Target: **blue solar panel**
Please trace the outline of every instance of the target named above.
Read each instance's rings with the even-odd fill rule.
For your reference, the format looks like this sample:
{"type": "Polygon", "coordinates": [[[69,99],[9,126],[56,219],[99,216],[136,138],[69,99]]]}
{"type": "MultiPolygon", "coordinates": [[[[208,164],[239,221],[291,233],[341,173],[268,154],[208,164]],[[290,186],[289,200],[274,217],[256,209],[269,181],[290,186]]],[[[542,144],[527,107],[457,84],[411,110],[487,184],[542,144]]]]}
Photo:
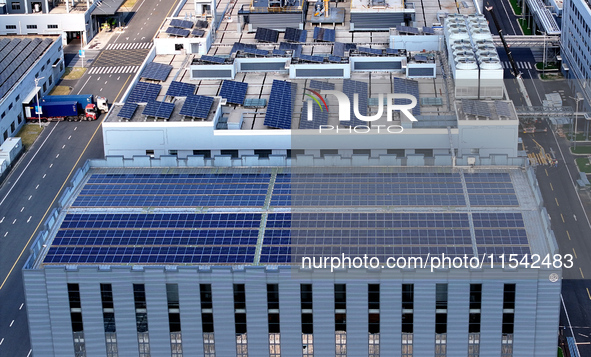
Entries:
{"type": "Polygon", "coordinates": [[[190,117],[202,119],[207,119],[212,105],[215,98],[205,96],[197,95],[189,95],[185,101],[179,113],[179,114],[190,117]]]}
{"type": "Polygon", "coordinates": [[[318,27],[315,27],[314,30],[313,38],[318,41],[333,42],[335,41],[336,36],[336,32],[334,29],[330,29],[318,27]]]}
{"type": "Polygon", "coordinates": [[[192,32],[190,30],[182,29],[174,27],[169,27],[166,29],[166,33],[177,36],[186,37],[192,32]]]}
{"type": "Polygon", "coordinates": [[[337,56],[330,56],[328,57],[329,61],[330,62],[337,63],[341,62],[341,57],[337,56]]]}
{"type": "Polygon", "coordinates": [[[422,28],[424,33],[427,34],[433,34],[435,33],[433,28],[431,27],[424,27],[422,28]]]}
{"type": "Polygon", "coordinates": [[[269,101],[265,115],[264,124],[265,125],[275,128],[286,129],[290,129],[292,124],[292,116],[295,97],[296,84],[291,82],[278,80],[273,80],[269,101]]]}
{"type": "Polygon", "coordinates": [[[269,52],[270,51],[265,50],[261,50],[256,48],[249,47],[245,47],[242,51],[245,53],[257,55],[262,56],[267,56],[269,52]]]}
{"type": "Polygon", "coordinates": [[[199,20],[195,22],[195,27],[198,28],[206,29],[209,25],[208,21],[203,20],[199,20]]]}
{"type": "Polygon", "coordinates": [[[194,94],[196,86],[193,84],[175,81],[172,81],[166,93],[167,96],[180,97],[186,97],[194,94]]]}
{"type": "Polygon", "coordinates": [[[159,63],[152,62],[148,63],[142,72],[140,78],[143,78],[152,80],[165,81],[167,78],[173,67],[172,65],[168,65],[159,63]]]}
{"type": "Polygon", "coordinates": [[[272,54],[278,56],[285,56],[286,54],[286,52],[282,50],[277,49],[273,49],[272,54]]]}
{"type": "Polygon", "coordinates": [[[138,104],[130,102],[128,102],[123,105],[118,114],[119,117],[130,120],[133,116],[138,106],[138,104]]]}
{"type": "Polygon", "coordinates": [[[227,80],[224,80],[219,94],[221,97],[226,98],[228,103],[233,104],[239,105],[243,105],[246,94],[248,83],[239,82],[227,80]]]}
{"type": "Polygon", "coordinates": [[[130,93],[128,97],[126,102],[137,103],[146,103],[154,100],[157,98],[161,88],[161,85],[157,84],[150,83],[144,82],[138,82],[134,87],[130,93]]]}
{"type": "Polygon", "coordinates": [[[343,91],[345,95],[349,98],[350,102],[350,122],[343,121],[339,123],[346,126],[352,126],[367,125],[367,123],[356,118],[353,107],[354,105],[354,94],[357,93],[359,102],[357,106],[360,114],[366,116],[368,111],[368,98],[369,92],[367,83],[353,80],[345,79],[343,82],[343,91]]]}
{"type": "Polygon", "coordinates": [[[333,83],[324,82],[316,80],[310,80],[309,85],[309,87],[313,89],[330,90],[334,90],[335,88],[335,84],[333,83]]]}
{"type": "Polygon", "coordinates": [[[345,48],[344,43],[339,42],[335,42],[333,48],[333,55],[335,56],[344,57],[345,55],[345,48]]]}
{"type": "Polygon", "coordinates": [[[400,50],[391,48],[387,48],[386,51],[387,54],[391,54],[398,55],[400,52],[400,50]]]}
{"type": "Polygon", "coordinates": [[[299,125],[299,129],[316,129],[323,125],[327,125],[328,121],[328,112],[319,107],[316,103],[305,100],[303,104],[301,117],[299,125]],[[313,112],[313,117],[309,118],[308,113],[310,107],[313,112]],[[308,119],[313,119],[309,121],[308,119]]]}
{"type": "MultiPolygon", "coordinates": [[[[418,103],[420,99],[418,81],[411,80],[400,78],[394,77],[393,89],[394,93],[400,93],[411,94],[416,98],[418,103]]],[[[411,111],[413,115],[417,116],[420,115],[420,105],[417,104],[411,111]]],[[[400,105],[409,104],[409,101],[404,99],[394,99],[395,104],[400,105]]]]}
{"type": "Polygon", "coordinates": [[[284,39],[288,41],[295,42],[305,43],[307,38],[307,30],[302,30],[295,28],[286,28],[284,36],[284,39]]]}
{"type": "Polygon", "coordinates": [[[200,58],[201,61],[219,64],[223,64],[225,61],[225,59],[221,57],[211,56],[206,55],[202,55],[200,58]]]}
{"type": "Polygon", "coordinates": [[[279,33],[278,31],[270,29],[259,27],[258,26],[255,36],[255,40],[262,42],[267,42],[274,43],[278,41],[279,33]]]}
{"type": "Polygon", "coordinates": [[[147,103],[147,104],[142,113],[143,115],[156,117],[159,118],[169,119],[175,107],[174,103],[161,102],[157,101],[151,101],[147,103]]]}
{"type": "Polygon", "coordinates": [[[203,37],[205,35],[205,31],[200,29],[195,29],[192,31],[192,35],[194,35],[196,37],[203,37]]]}
{"type": "Polygon", "coordinates": [[[320,56],[302,55],[300,55],[299,58],[300,60],[317,63],[321,63],[324,61],[324,57],[320,56]]]}
{"type": "Polygon", "coordinates": [[[172,19],[170,23],[171,26],[187,29],[191,29],[193,26],[193,22],[191,21],[176,19],[172,19]]]}
{"type": "Polygon", "coordinates": [[[371,54],[376,55],[382,55],[382,52],[384,52],[380,49],[375,49],[368,47],[357,47],[357,51],[361,53],[371,54]]]}
{"type": "Polygon", "coordinates": [[[414,58],[415,61],[420,62],[427,62],[428,60],[428,58],[426,56],[422,55],[415,55],[414,58]]]}

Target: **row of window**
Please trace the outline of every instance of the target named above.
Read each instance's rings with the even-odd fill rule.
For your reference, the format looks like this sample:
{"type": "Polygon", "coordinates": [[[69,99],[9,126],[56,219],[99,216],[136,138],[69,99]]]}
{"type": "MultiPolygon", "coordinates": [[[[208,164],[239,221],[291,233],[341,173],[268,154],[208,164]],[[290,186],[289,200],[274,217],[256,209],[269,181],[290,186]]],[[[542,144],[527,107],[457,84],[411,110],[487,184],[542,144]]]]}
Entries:
{"type": "MultiPolygon", "coordinates": [[[[302,347],[303,357],[312,357],[314,349],[314,321],[313,284],[300,284],[300,300],[302,347]]],[[[414,309],[414,284],[402,284],[401,289],[401,355],[405,357],[413,357],[414,309]]],[[[347,356],[347,284],[334,284],[334,304],[335,356],[347,356]]],[[[246,292],[245,284],[233,284],[234,325],[237,357],[248,357],[247,335],[246,292]]],[[[436,284],[435,305],[435,357],[447,357],[447,330],[448,284],[436,284]]],[[[367,284],[368,304],[368,356],[373,357],[380,357],[380,284],[367,284]]],[[[150,357],[149,325],[147,313],[145,284],[133,284],[133,289],[139,357],[150,357]]],[[[183,357],[178,284],[166,284],[166,292],[168,307],[168,318],[172,357],[183,357]]],[[[267,303],[269,343],[269,357],[280,357],[281,345],[280,341],[279,284],[267,284],[267,303]]],[[[107,357],[117,357],[118,354],[112,284],[100,284],[104,328],[107,352],[107,357]]],[[[208,284],[200,284],[201,319],[204,344],[204,356],[215,357],[212,285],[208,284]]],[[[482,306],[482,284],[470,284],[469,301],[469,357],[479,357],[480,323],[480,313],[482,306]]],[[[70,312],[76,357],[85,357],[84,332],[79,284],[68,284],[68,292],[70,312]]],[[[511,357],[515,302],[515,284],[504,284],[503,298],[502,339],[502,357],[511,357]]]]}
{"type": "MultiPolygon", "coordinates": [[[[256,155],[260,158],[269,158],[269,156],[273,154],[272,150],[266,150],[263,149],[259,150],[254,150],[254,155],[256,155]]],[[[339,155],[339,149],[322,149],[319,156],[323,158],[328,155],[339,155]]],[[[387,155],[395,155],[398,157],[405,157],[405,149],[387,149],[387,155]]],[[[199,155],[207,159],[212,158],[211,150],[193,150],[193,155],[199,155]]],[[[422,154],[426,157],[433,157],[433,149],[415,149],[415,154],[422,154]]],[[[371,149],[352,149],[352,155],[366,155],[371,156],[371,149]]],[[[289,158],[305,154],[305,150],[300,150],[294,149],[292,150],[287,150],[287,157],[289,158]]],[[[234,158],[239,158],[239,150],[221,150],[221,155],[228,155],[234,158]]],[[[178,150],[168,150],[168,155],[178,156],[178,150]]],[[[151,156],[155,155],[155,150],[146,150],[146,155],[151,156]]],[[[472,154],[478,154],[479,149],[472,149],[472,154]]]]}
{"type": "MultiPolygon", "coordinates": [[[[17,29],[17,25],[5,25],[6,29],[9,30],[15,30],[17,29]]],[[[57,29],[60,27],[56,24],[48,24],[47,27],[49,29],[57,29]]],[[[26,25],[26,28],[29,29],[36,29],[39,27],[35,24],[29,24],[31,25],[26,25]]]]}

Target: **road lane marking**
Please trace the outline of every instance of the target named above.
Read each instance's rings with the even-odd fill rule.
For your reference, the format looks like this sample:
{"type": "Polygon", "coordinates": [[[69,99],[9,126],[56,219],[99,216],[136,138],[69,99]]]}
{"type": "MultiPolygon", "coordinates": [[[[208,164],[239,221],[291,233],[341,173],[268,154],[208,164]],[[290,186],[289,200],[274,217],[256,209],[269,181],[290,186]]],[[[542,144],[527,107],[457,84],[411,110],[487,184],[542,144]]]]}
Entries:
{"type": "Polygon", "coordinates": [[[32,349],[31,348],[27,356],[27,357],[31,357],[30,356],[32,352],[32,349]]]}
{"type": "Polygon", "coordinates": [[[583,279],[585,278],[583,273],[581,267],[579,267],[580,273],[583,279]]]}
{"type": "Polygon", "coordinates": [[[577,259],[578,259],[576,252],[574,247],[572,249],[576,260],[577,259]]]}
{"type": "Polygon", "coordinates": [[[76,94],[80,94],[82,91],[82,90],[88,82],[90,80],[91,76],[89,74],[88,78],[84,84],[80,89],[78,93],[76,94]]]}
{"type": "Polygon", "coordinates": [[[30,164],[37,155],[46,142],[53,132],[59,123],[59,121],[52,129],[48,135],[37,150],[31,159],[27,164],[21,173],[17,178],[0,203],[0,207],[11,192],[22,176],[26,171],[30,164]]]}
{"type": "Polygon", "coordinates": [[[30,216],[27,221],[27,223],[29,223],[32,217],[33,216],[30,216]]]}
{"type": "Polygon", "coordinates": [[[38,184],[35,189],[38,189],[39,185],[40,184],[38,184]]]}
{"type": "Polygon", "coordinates": [[[62,147],[63,150],[65,147],[65,143],[62,147]]]}
{"type": "Polygon", "coordinates": [[[591,294],[588,288],[586,288],[590,301],[591,299],[591,294]]]}
{"type": "Polygon", "coordinates": [[[4,341],[4,339],[3,337],[1,341],[0,339],[0,344],[1,346],[4,341]]]}
{"type": "Polygon", "coordinates": [[[14,323],[15,320],[12,320],[9,326],[10,327],[12,327],[14,323]]]}
{"type": "Polygon", "coordinates": [[[555,201],[557,205],[558,207],[559,205],[559,204],[556,197],[555,196],[555,201]]]}
{"type": "Polygon", "coordinates": [[[0,223],[2,223],[4,221],[5,217],[3,217],[1,221],[0,219],[0,223]]]}
{"type": "Polygon", "coordinates": [[[560,214],[562,219],[563,223],[565,223],[565,220],[562,213],[560,214]]]}
{"type": "Polygon", "coordinates": [[[551,190],[554,191],[552,183],[550,183],[551,190]]]}
{"type": "Polygon", "coordinates": [[[20,212],[24,212],[23,211],[25,208],[26,207],[22,207],[20,211],[20,212]]]}
{"type": "Polygon", "coordinates": [[[577,219],[576,215],[573,214],[573,217],[576,222],[577,220],[577,219]]]}
{"type": "Polygon", "coordinates": [[[31,200],[32,196],[31,194],[28,199],[29,200],[31,200]]]}
{"type": "Polygon", "coordinates": [[[5,237],[6,237],[8,233],[9,232],[5,232],[4,238],[5,237]]]}
{"type": "Polygon", "coordinates": [[[18,219],[13,219],[15,220],[11,223],[14,225],[17,220],[18,219]]]}
{"type": "Polygon", "coordinates": [[[58,156],[61,154],[57,154],[56,157],[56,159],[60,157],[58,156]]]}
{"type": "Polygon", "coordinates": [[[21,303],[20,307],[19,308],[20,311],[24,305],[24,303],[21,303]]]}

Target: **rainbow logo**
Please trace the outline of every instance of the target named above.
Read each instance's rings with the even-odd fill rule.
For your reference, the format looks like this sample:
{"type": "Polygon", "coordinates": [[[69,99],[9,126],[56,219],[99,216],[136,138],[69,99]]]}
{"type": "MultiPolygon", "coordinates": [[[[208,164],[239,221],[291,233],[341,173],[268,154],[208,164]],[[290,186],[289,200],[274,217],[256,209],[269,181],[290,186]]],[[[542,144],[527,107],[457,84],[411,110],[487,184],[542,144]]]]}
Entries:
{"type": "Polygon", "coordinates": [[[316,102],[322,112],[325,109],[329,113],[327,105],[322,96],[317,92],[311,89],[307,88],[304,89],[308,91],[309,91],[313,94],[318,97],[318,99],[311,95],[312,94],[305,93],[305,95],[309,97],[316,102]],[[324,109],[323,108],[320,102],[321,100],[324,105],[324,109]]]}

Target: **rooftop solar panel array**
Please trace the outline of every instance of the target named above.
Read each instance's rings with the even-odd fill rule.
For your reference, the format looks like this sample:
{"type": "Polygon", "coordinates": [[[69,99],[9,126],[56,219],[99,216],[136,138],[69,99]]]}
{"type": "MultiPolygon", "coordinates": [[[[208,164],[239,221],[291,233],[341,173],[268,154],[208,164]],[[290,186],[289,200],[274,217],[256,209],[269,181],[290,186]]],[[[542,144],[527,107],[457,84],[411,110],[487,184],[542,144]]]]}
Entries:
{"type": "Polygon", "coordinates": [[[152,83],[142,82],[138,82],[131,91],[126,101],[132,103],[146,103],[150,101],[156,100],[161,89],[161,85],[152,83]]]}
{"type": "Polygon", "coordinates": [[[366,172],[326,171],[248,173],[243,170],[208,173],[179,172],[166,174],[156,173],[92,173],[69,208],[43,261],[47,265],[82,264],[105,265],[138,264],[274,264],[299,263],[302,256],[375,256],[384,261],[389,257],[411,256],[416,257],[444,253],[449,256],[515,253],[519,258],[531,250],[526,223],[531,222],[530,209],[474,208],[472,195],[506,195],[515,190],[508,172],[475,173],[409,172],[366,172]],[[465,205],[466,187],[472,208],[465,205]]]}
{"type": "Polygon", "coordinates": [[[253,44],[249,44],[237,42],[235,42],[231,50],[231,54],[235,54],[234,53],[239,51],[243,51],[247,48],[251,48],[256,49],[257,47],[257,46],[253,44]]]}
{"type": "Polygon", "coordinates": [[[151,79],[149,80],[165,81],[167,78],[173,67],[172,65],[169,65],[153,62],[148,63],[142,72],[140,78],[151,79]]]}
{"type": "Polygon", "coordinates": [[[337,63],[341,62],[342,58],[340,56],[336,56],[330,55],[332,56],[328,56],[328,58],[329,62],[336,63],[337,63]]]}
{"type": "Polygon", "coordinates": [[[382,49],[375,49],[368,47],[357,47],[357,51],[361,53],[376,55],[382,55],[383,51],[382,49]]]}
{"type": "Polygon", "coordinates": [[[344,57],[345,55],[345,44],[340,42],[335,42],[333,48],[333,55],[335,56],[344,57]]]}
{"type": "Polygon", "coordinates": [[[205,119],[209,116],[209,113],[214,100],[214,98],[205,96],[197,95],[188,95],[179,113],[181,115],[194,118],[205,119]]]}
{"type": "Polygon", "coordinates": [[[165,32],[172,35],[183,37],[187,37],[191,32],[190,30],[178,28],[176,27],[168,27],[165,32]]]}
{"type": "Polygon", "coordinates": [[[418,62],[427,62],[428,60],[427,56],[421,55],[415,55],[414,58],[415,61],[418,62]]]}
{"type": "Polygon", "coordinates": [[[513,117],[511,109],[509,103],[505,102],[498,101],[494,101],[497,113],[500,116],[504,116],[508,118],[512,118],[513,117]]]}
{"type": "Polygon", "coordinates": [[[336,31],[333,29],[323,28],[319,27],[315,27],[314,29],[313,38],[314,40],[328,42],[335,42],[336,35],[336,31]]]}
{"type": "Polygon", "coordinates": [[[193,23],[192,21],[176,19],[172,19],[170,23],[170,26],[178,27],[179,28],[190,29],[193,27],[193,23]]]}
{"type": "Polygon", "coordinates": [[[172,81],[170,84],[166,93],[167,96],[180,97],[186,97],[195,93],[196,86],[194,84],[176,81],[172,81]]]}
{"type": "Polygon", "coordinates": [[[322,108],[318,106],[314,101],[305,100],[303,104],[301,116],[300,118],[299,129],[318,129],[322,125],[327,125],[328,121],[328,112],[322,108]],[[313,111],[311,119],[308,115],[309,108],[313,111]]]}
{"type": "Polygon", "coordinates": [[[354,94],[357,93],[359,102],[358,101],[358,105],[359,113],[364,116],[368,116],[368,97],[369,93],[368,88],[368,84],[364,82],[345,79],[343,82],[343,91],[345,95],[349,98],[350,104],[350,122],[344,121],[340,122],[341,125],[353,127],[363,125],[367,125],[367,123],[356,118],[354,111],[354,94]]]}
{"type": "Polygon", "coordinates": [[[272,53],[273,55],[278,56],[285,56],[286,54],[286,52],[284,50],[274,49],[273,48],[272,53]]]}
{"type": "Polygon", "coordinates": [[[43,54],[53,41],[52,39],[42,39],[38,38],[32,39],[26,38],[24,39],[16,39],[6,43],[4,47],[0,52],[0,98],[3,98],[10,90],[31,67],[43,54]]]}
{"type": "Polygon", "coordinates": [[[248,86],[248,83],[239,82],[235,81],[228,80],[224,80],[221,87],[219,95],[227,100],[228,104],[243,105],[247,90],[248,86]]]}
{"type": "Polygon", "coordinates": [[[279,32],[275,30],[259,27],[258,26],[255,36],[255,40],[262,42],[265,42],[274,43],[278,42],[279,32]]]}
{"type": "Polygon", "coordinates": [[[275,128],[286,129],[291,129],[293,108],[295,97],[296,84],[291,82],[278,80],[273,80],[271,91],[267,108],[264,121],[264,125],[275,128]]]}
{"type": "Polygon", "coordinates": [[[518,206],[519,204],[510,176],[505,173],[479,173],[477,174],[465,174],[465,179],[471,206],[518,206]]]}
{"type": "Polygon", "coordinates": [[[303,30],[295,28],[286,28],[284,36],[284,39],[287,41],[305,43],[307,39],[307,30],[303,30]]]}
{"type": "Polygon", "coordinates": [[[195,29],[192,31],[192,35],[194,35],[196,37],[203,37],[205,35],[205,31],[201,29],[195,29]]]}
{"type": "Polygon", "coordinates": [[[462,107],[464,114],[471,115],[483,117],[491,117],[491,113],[487,103],[482,101],[476,100],[462,100],[462,107]]]}
{"type": "Polygon", "coordinates": [[[138,106],[138,104],[130,102],[128,102],[123,105],[118,114],[118,118],[119,117],[126,119],[131,120],[138,106]]]}
{"type": "Polygon", "coordinates": [[[316,63],[321,63],[324,61],[324,57],[320,56],[304,55],[302,54],[298,56],[300,60],[305,61],[316,63]]]}
{"type": "MultiPolygon", "coordinates": [[[[400,78],[395,77],[393,84],[393,93],[403,93],[413,95],[417,100],[417,104],[411,111],[414,116],[420,115],[420,107],[419,103],[420,99],[418,81],[411,80],[400,78]]],[[[395,104],[400,105],[409,104],[409,101],[404,99],[394,99],[395,104]]]]}
{"type": "Polygon", "coordinates": [[[175,107],[174,103],[163,102],[155,101],[151,101],[147,103],[147,104],[142,113],[144,115],[158,118],[169,119],[175,107]]]}
{"type": "Polygon", "coordinates": [[[333,83],[326,82],[315,80],[310,80],[309,85],[309,87],[313,89],[328,90],[334,90],[335,88],[335,84],[333,83]]]}
{"type": "Polygon", "coordinates": [[[404,33],[417,35],[420,33],[418,28],[405,26],[396,26],[396,28],[400,33],[404,33]]]}
{"type": "Polygon", "coordinates": [[[263,50],[255,48],[249,47],[245,47],[242,51],[245,53],[261,56],[266,56],[270,53],[269,52],[268,50],[263,50]]]}
{"type": "Polygon", "coordinates": [[[423,27],[422,29],[424,34],[433,34],[435,33],[433,28],[431,27],[423,27]]]}

